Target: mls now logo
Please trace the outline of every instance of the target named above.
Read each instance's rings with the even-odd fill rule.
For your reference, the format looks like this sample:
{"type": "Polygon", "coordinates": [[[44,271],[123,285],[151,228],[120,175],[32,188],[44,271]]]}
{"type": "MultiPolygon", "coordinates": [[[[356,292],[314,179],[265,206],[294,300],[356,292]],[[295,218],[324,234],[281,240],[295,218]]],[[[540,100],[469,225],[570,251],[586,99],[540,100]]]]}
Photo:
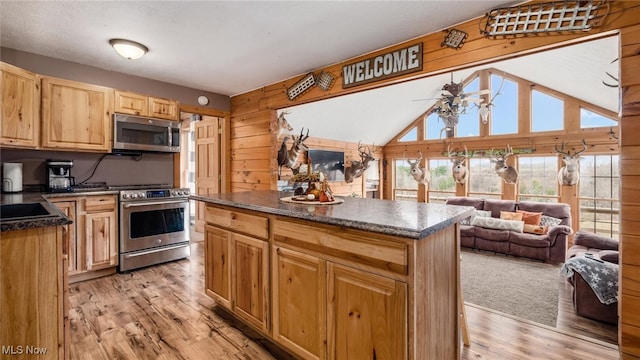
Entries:
{"type": "Polygon", "coordinates": [[[24,354],[31,355],[44,355],[48,352],[46,348],[41,348],[33,346],[24,346],[20,345],[16,346],[11,345],[7,346],[3,345],[1,349],[2,355],[20,355],[24,354]]]}

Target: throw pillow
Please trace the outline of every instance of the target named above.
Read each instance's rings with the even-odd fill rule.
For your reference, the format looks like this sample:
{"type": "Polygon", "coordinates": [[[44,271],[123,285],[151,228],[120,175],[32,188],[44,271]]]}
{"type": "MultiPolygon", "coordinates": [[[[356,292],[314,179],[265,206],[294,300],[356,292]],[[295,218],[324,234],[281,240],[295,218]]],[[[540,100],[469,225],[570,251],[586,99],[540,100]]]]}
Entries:
{"type": "Polygon", "coordinates": [[[470,225],[473,218],[477,216],[480,217],[491,217],[491,211],[479,210],[475,209],[473,214],[469,217],[465,219],[464,219],[459,223],[462,225],[470,225]]]}
{"type": "Polygon", "coordinates": [[[542,216],[542,212],[530,212],[522,210],[517,210],[518,213],[522,213],[522,220],[526,223],[524,224],[536,225],[540,225],[541,218],[542,216]]]}
{"type": "Polygon", "coordinates": [[[523,232],[541,235],[543,235],[547,233],[548,226],[544,226],[528,224],[525,222],[523,230],[523,232]]]}
{"type": "Polygon", "coordinates": [[[543,226],[548,226],[549,229],[559,225],[563,221],[560,219],[544,215],[542,215],[541,218],[540,225],[543,226]]]}
{"type": "Polygon", "coordinates": [[[471,225],[477,226],[485,228],[503,230],[508,230],[523,233],[524,222],[522,221],[506,220],[489,217],[474,217],[471,222],[471,225]]]}
{"type": "Polygon", "coordinates": [[[500,219],[507,220],[523,221],[523,215],[522,213],[514,212],[500,211],[500,219]]]}

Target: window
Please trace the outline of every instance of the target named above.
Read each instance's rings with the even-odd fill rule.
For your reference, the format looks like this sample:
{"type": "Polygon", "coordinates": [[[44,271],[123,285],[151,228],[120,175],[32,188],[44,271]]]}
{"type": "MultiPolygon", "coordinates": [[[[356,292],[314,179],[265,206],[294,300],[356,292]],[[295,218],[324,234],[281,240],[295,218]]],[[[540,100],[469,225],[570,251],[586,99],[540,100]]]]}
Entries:
{"type": "Polygon", "coordinates": [[[607,127],[618,127],[618,122],[612,119],[593,112],[583,108],[580,108],[580,118],[581,128],[607,127]]]}
{"type": "Polygon", "coordinates": [[[426,132],[426,140],[437,140],[441,138],[441,136],[445,136],[444,132],[440,130],[444,129],[444,124],[440,121],[439,116],[435,113],[430,113],[425,119],[426,129],[425,134],[426,132]]]}
{"type": "Polygon", "coordinates": [[[452,163],[447,159],[431,159],[429,162],[429,166],[431,178],[429,186],[428,197],[428,203],[445,203],[447,197],[455,195],[456,185],[452,173],[452,163]]]}
{"type": "Polygon", "coordinates": [[[563,101],[559,99],[535,90],[532,90],[532,131],[535,132],[561,130],[564,128],[564,122],[563,101]]]}
{"type": "MultiPolygon", "coordinates": [[[[466,113],[464,113],[459,115],[459,120],[456,131],[456,137],[464,137],[479,136],[479,129],[480,117],[474,102],[470,101],[467,108],[466,113]]],[[[477,93],[479,90],[479,77],[477,77],[463,88],[464,93],[477,93]]],[[[477,96],[469,96],[472,98],[477,98],[477,96]]]]}
{"type": "Polygon", "coordinates": [[[580,180],[578,185],[580,189],[580,229],[614,238],[619,238],[619,211],[620,207],[619,198],[620,177],[619,172],[619,155],[588,155],[582,157],[580,164],[580,180]]]}
{"type": "Polygon", "coordinates": [[[475,159],[471,158],[469,161],[469,167],[470,175],[469,180],[469,196],[475,196],[487,198],[501,198],[502,188],[502,179],[496,174],[494,165],[490,163],[490,158],[481,158],[475,159]]]}
{"type": "Polygon", "coordinates": [[[556,156],[542,157],[526,157],[518,156],[519,179],[518,184],[518,199],[524,201],[553,202],[558,202],[558,182],[557,178],[558,168],[558,159],[556,156]]]}
{"type": "Polygon", "coordinates": [[[394,199],[398,200],[417,201],[418,183],[413,178],[410,173],[410,166],[407,160],[400,159],[394,161],[395,165],[395,178],[394,199]]]}
{"type": "Polygon", "coordinates": [[[417,127],[414,127],[405,134],[398,140],[401,142],[412,141],[416,141],[417,139],[417,127]]]}
{"type": "Polygon", "coordinates": [[[516,82],[502,78],[504,77],[491,74],[491,87],[493,96],[492,105],[490,108],[491,126],[491,134],[493,135],[518,133],[518,86],[516,82]],[[500,94],[495,96],[499,89],[500,94]],[[499,88],[502,83],[502,89],[499,88]]]}

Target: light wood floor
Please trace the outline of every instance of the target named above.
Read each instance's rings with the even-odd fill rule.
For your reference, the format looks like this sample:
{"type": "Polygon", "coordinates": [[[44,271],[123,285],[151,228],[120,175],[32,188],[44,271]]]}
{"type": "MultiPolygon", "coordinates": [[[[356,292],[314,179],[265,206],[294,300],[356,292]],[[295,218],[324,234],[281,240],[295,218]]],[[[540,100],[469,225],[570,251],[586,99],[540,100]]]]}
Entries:
{"type": "MultiPolygon", "coordinates": [[[[203,293],[203,243],[195,242],[192,246],[192,257],[186,259],[135,271],[72,284],[70,290],[70,359],[153,359],[286,359],[290,357],[218,309],[213,301],[203,293]]],[[[514,319],[467,303],[466,310],[472,344],[462,349],[462,360],[481,359],[619,359],[617,346],[578,335],[571,335],[559,330],[514,319]]]]}

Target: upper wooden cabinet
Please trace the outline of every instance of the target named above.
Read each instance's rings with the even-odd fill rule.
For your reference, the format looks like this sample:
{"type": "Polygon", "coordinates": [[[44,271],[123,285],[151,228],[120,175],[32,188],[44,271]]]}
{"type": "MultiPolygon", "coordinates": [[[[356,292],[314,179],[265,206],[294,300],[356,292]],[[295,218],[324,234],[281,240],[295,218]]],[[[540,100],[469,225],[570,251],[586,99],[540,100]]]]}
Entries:
{"type": "Polygon", "coordinates": [[[1,112],[0,131],[0,145],[8,147],[25,148],[37,148],[39,145],[39,122],[40,90],[38,78],[36,74],[6,63],[0,62],[0,88],[1,92],[0,103],[1,112]]]}
{"type": "Polygon", "coordinates": [[[54,150],[66,150],[107,152],[111,151],[111,115],[113,111],[113,89],[95,85],[48,77],[42,77],[42,147],[54,150]]]}
{"type": "Polygon", "coordinates": [[[162,98],[152,97],[125,91],[115,90],[115,112],[143,116],[173,120],[178,121],[178,106],[177,101],[162,98]]]}

